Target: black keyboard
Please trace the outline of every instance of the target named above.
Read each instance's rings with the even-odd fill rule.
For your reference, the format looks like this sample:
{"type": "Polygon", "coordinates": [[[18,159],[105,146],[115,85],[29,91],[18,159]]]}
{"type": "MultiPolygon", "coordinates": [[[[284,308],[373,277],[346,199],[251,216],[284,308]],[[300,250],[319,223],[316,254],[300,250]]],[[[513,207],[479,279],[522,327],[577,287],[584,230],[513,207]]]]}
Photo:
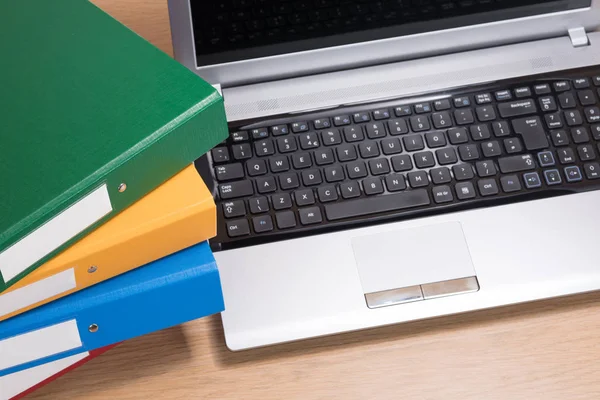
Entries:
{"type": "Polygon", "coordinates": [[[410,99],[267,121],[252,121],[243,127],[232,127],[230,138],[207,156],[197,161],[197,167],[206,180],[214,182],[218,212],[218,235],[212,242],[214,249],[226,249],[378,223],[509,203],[600,188],[600,67],[512,80],[484,86],[461,89],[410,99]]]}

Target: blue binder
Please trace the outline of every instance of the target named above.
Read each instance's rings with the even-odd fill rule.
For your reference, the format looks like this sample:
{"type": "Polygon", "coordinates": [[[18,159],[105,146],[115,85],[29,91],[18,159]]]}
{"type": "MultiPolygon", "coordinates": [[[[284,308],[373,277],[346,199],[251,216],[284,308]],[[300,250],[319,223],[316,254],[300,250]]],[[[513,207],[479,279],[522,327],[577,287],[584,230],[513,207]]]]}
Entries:
{"type": "Polygon", "coordinates": [[[96,349],[222,311],[224,306],[218,270],[208,243],[204,242],[79,292],[7,320],[0,323],[0,377],[9,374],[79,353],[96,349]]]}

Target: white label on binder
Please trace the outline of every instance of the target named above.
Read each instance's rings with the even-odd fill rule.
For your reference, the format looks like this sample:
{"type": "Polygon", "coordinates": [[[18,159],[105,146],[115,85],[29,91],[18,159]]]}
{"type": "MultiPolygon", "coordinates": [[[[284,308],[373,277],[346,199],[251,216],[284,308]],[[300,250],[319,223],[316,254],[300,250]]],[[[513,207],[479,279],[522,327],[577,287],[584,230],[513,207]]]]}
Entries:
{"type": "Polygon", "coordinates": [[[5,282],[9,281],[77,235],[98,221],[113,210],[106,183],[76,203],[71,206],[7,249],[0,254],[0,271],[5,282]]]}
{"type": "Polygon", "coordinates": [[[39,302],[76,288],[76,281],[74,269],[72,268],[21,288],[4,294],[0,294],[0,317],[22,309],[35,304],[39,302]]]}
{"type": "Polygon", "coordinates": [[[83,352],[66,358],[54,361],[1,377],[0,378],[0,400],[7,400],[20,394],[71,366],[84,359],[89,356],[89,352],[83,352]]]}
{"type": "Polygon", "coordinates": [[[47,357],[77,348],[82,346],[81,340],[76,320],[72,320],[6,339],[0,341],[0,371],[6,369],[47,357]]]}

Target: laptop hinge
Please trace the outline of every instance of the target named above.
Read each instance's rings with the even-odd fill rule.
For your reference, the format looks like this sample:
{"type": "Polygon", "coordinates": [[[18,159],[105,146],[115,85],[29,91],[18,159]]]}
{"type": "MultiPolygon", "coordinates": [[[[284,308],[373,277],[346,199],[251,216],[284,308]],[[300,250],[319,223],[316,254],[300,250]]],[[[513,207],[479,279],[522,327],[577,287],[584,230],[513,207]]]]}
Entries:
{"type": "Polygon", "coordinates": [[[585,28],[581,27],[577,27],[579,28],[573,28],[568,31],[573,47],[579,47],[588,46],[589,44],[589,39],[585,30],[585,28]]]}

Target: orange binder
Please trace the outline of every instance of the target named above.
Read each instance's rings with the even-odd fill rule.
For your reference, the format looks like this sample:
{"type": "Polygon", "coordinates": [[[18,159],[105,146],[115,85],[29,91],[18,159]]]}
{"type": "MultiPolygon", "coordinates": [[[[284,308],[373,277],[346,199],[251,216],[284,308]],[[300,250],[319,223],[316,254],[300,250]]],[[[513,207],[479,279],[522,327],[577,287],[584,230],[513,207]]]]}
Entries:
{"type": "Polygon", "coordinates": [[[0,321],[88,287],[216,236],[216,208],[212,195],[193,165],[188,167],[83,239],[36,270],[0,295],[0,321]]]}

